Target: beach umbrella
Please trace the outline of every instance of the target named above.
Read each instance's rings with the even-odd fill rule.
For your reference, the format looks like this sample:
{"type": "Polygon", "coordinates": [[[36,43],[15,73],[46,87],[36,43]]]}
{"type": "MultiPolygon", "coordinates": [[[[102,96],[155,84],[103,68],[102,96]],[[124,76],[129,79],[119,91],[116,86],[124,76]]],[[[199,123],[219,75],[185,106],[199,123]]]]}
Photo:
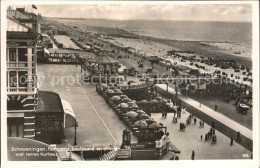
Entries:
{"type": "Polygon", "coordinates": [[[121,100],[126,103],[131,101],[131,99],[129,98],[125,98],[121,100]]]}
{"type": "Polygon", "coordinates": [[[136,122],[135,121],[135,125],[141,127],[148,127],[148,125],[144,120],[140,120],[136,122]]]}
{"type": "Polygon", "coordinates": [[[142,110],[138,110],[137,109],[136,114],[137,112],[140,117],[143,113],[144,114],[146,113],[142,110]]]}
{"type": "Polygon", "coordinates": [[[129,80],[127,84],[130,86],[132,83],[135,83],[135,81],[131,80],[130,81],[129,80]]]}
{"type": "Polygon", "coordinates": [[[157,123],[152,123],[154,124],[149,125],[149,128],[161,128],[163,126],[157,123]]]}
{"type": "Polygon", "coordinates": [[[114,91],[110,89],[109,89],[105,92],[108,93],[114,93],[114,91]]]}
{"type": "Polygon", "coordinates": [[[101,86],[104,90],[104,88],[108,88],[109,87],[105,84],[101,84],[101,86]]]}
{"type": "Polygon", "coordinates": [[[118,106],[118,107],[123,108],[128,108],[129,106],[125,103],[120,103],[118,106]]]}
{"type": "Polygon", "coordinates": [[[162,100],[162,97],[156,97],[155,100],[159,100],[158,101],[162,100]]]}
{"type": "Polygon", "coordinates": [[[121,96],[113,96],[111,99],[114,101],[122,99],[119,97],[121,96]]]}
{"type": "Polygon", "coordinates": [[[114,86],[111,86],[108,88],[113,90],[117,88],[114,86]]]}
{"type": "Polygon", "coordinates": [[[137,113],[133,111],[130,111],[126,113],[126,116],[133,118],[135,118],[139,115],[137,113]]]}
{"type": "Polygon", "coordinates": [[[149,125],[154,124],[152,123],[156,123],[156,121],[152,119],[146,119],[145,122],[149,125]]]}
{"type": "Polygon", "coordinates": [[[142,119],[150,119],[149,115],[145,114],[143,114],[139,117],[142,119]]]}
{"type": "Polygon", "coordinates": [[[120,91],[122,90],[116,88],[112,90],[114,90],[114,92],[120,91]]]}
{"type": "Polygon", "coordinates": [[[120,95],[121,99],[128,98],[126,95],[120,95]]]}
{"type": "Polygon", "coordinates": [[[114,93],[121,94],[122,94],[122,91],[120,90],[114,90],[114,93]]]}
{"type": "Polygon", "coordinates": [[[141,81],[142,83],[146,80],[142,78],[138,81],[141,81]]]}
{"type": "Polygon", "coordinates": [[[133,106],[135,103],[132,101],[131,101],[127,103],[129,106],[133,106]]]}
{"type": "Polygon", "coordinates": [[[108,83],[107,86],[112,87],[110,86],[115,86],[111,83],[108,83]]]}
{"type": "Polygon", "coordinates": [[[138,105],[134,104],[130,107],[132,111],[133,109],[135,111],[139,108],[138,105]]]}

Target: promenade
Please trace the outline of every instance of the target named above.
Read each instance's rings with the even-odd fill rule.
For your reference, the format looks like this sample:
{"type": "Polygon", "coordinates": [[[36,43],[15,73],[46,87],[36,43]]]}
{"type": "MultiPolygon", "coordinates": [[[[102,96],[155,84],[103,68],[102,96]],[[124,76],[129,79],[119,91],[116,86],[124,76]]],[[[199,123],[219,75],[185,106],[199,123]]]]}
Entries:
{"type": "MultiPolygon", "coordinates": [[[[252,143],[253,137],[252,130],[249,129],[234,121],[220,113],[202,104],[200,107],[200,102],[197,101],[188,97],[187,100],[185,96],[178,92],[177,96],[179,100],[181,100],[184,105],[185,105],[186,109],[198,117],[206,121],[210,126],[213,121],[216,128],[216,129],[225,134],[226,136],[231,137],[236,140],[236,134],[238,130],[241,134],[241,141],[237,143],[239,143],[243,146],[252,151],[252,143]]],[[[157,84],[156,86],[158,91],[165,92],[166,92],[167,86],[164,84],[157,84]]],[[[169,96],[172,95],[171,99],[172,98],[175,98],[175,90],[169,86],[168,90],[169,96]]]]}
{"type": "Polygon", "coordinates": [[[234,141],[233,145],[230,145],[230,138],[218,131],[215,132],[217,139],[217,143],[213,144],[210,140],[205,141],[205,134],[210,131],[211,126],[207,124],[204,124],[204,127],[200,127],[198,117],[195,125],[193,119],[191,124],[186,127],[185,131],[179,131],[180,123],[186,123],[186,120],[190,114],[188,110],[187,112],[181,114],[181,118],[179,119],[177,123],[173,123],[173,118],[174,114],[170,112],[165,120],[160,113],[152,113],[152,118],[159,123],[163,123],[163,125],[167,127],[167,131],[170,135],[170,140],[181,152],[179,155],[180,160],[190,160],[191,158],[192,150],[196,151],[195,152],[195,160],[204,160],[227,159],[249,159],[252,153],[248,150],[234,141]],[[200,138],[201,134],[203,136],[202,141],[200,138]]]}
{"type": "MultiPolygon", "coordinates": [[[[123,130],[128,127],[121,121],[119,119],[115,112],[108,106],[104,100],[96,91],[96,86],[92,84],[77,83],[72,79],[76,79],[77,74],[82,75],[80,72],[80,66],[71,65],[43,64],[38,64],[38,75],[40,79],[44,78],[43,82],[40,86],[39,90],[53,91],[59,94],[61,98],[69,102],[76,116],[79,126],[77,129],[77,147],[107,146],[112,145],[119,147],[122,142],[122,136],[123,130]]],[[[62,144],[57,145],[57,147],[71,147],[74,142],[74,128],[65,128],[65,134],[66,138],[62,144]]],[[[137,141],[136,137],[133,136],[132,139],[133,142],[137,141]]]]}

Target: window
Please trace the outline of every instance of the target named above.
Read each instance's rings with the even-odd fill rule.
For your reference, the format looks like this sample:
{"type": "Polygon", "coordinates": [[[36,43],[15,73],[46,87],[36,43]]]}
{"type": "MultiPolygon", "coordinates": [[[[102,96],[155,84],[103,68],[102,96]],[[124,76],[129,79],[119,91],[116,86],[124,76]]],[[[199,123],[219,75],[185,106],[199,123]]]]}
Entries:
{"type": "Polygon", "coordinates": [[[27,62],[27,48],[19,48],[18,51],[18,60],[21,61],[27,62]]]}
{"type": "Polygon", "coordinates": [[[27,71],[19,71],[18,73],[18,77],[19,87],[27,87],[27,71]]]}
{"type": "Polygon", "coordinates": [[[10,71],[9,74],[9,81],[10,87],[17,87],[17,80],[16,71],[10,71]]]}
{"type": "Polygon", "coordinates": [[[9,61],[16,61],[16,48],[10,48],[9,51],[9,61]]]}
{"type": "Polygon", "coordinates": [[[8,137],[23,137],[24,136],[23,132],[24,130],[24,126],[19,124],[20,125],[13,124],[15,125],[9,125],[8,128],[8,132],[7,130],[8,137]]]}

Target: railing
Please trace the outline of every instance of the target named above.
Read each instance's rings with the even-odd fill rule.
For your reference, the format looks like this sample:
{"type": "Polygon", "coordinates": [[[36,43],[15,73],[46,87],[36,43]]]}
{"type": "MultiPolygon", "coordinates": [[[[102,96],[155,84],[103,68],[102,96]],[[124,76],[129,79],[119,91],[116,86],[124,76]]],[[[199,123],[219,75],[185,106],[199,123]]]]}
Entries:
{"type": "Polygon", "coordinates": [[[153,86],[154,84],[154,82],[147,82],[149,83],[139,85],[127,86],[120,86],[119,88],[121,91],[126,90],[130,90],[141,89],[153,86]]]}
{"type": "Polygon", "coordinates": [[[20,87],[8,87],[7,90],[7,92],[13,92],[11,93],[18,92],[34,92],[35,90],[35,88],[20,87]]]}
{"type": "Polygon", "coordinates": [[[28,65],[28,63],[27,62],[23,62],[19,61],[20,62],[7,62],[7,68],[21,68],[29,66],[28,65]]]}

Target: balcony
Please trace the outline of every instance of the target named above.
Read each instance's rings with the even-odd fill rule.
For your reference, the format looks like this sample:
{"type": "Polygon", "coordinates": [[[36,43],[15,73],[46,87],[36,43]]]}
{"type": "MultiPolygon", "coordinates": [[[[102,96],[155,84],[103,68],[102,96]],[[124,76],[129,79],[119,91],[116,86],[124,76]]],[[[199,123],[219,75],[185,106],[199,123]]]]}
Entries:
{"type": "Polygon", "coordinates": [[[19,61],[20,62],[7,62],[7,68],[27,68],[28,67],[28,63],[27,62],[23,62],[19,61]]]}
{"type": "Polygon", "coordinates": [[[36,94],[37,88],[20,87],[8,87],[7,90],[7,94],[16,95],[28,94],[26,95],[30,94],[36,94]]]}

